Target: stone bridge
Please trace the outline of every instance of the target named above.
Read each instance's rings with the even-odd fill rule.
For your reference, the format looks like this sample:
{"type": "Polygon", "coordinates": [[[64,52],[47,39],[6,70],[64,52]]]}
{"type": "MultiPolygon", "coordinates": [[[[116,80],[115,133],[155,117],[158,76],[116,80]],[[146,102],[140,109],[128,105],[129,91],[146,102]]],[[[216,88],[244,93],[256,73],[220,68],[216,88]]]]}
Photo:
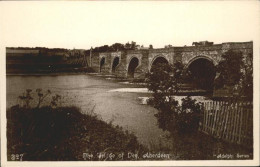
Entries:
{"type": "Polygon", "coordinates": [[[204,44],[193,46],[173,47],[158,49],[135,50],[121,51],[115,52],[95,53],[91,53],[90,60],[90,66],[97,72],[108,74],[113,74],[120,77],[131,78],[143,78],[145,75],[145,73],[150,71],[152,66],[157,63],[165,63],[174,64],[174,62],[178,61],[182,62],[186,68],[193,66],[194,69],[202,68],[196,73],[200,73],[204,71],[207,72],[207,67],[204,63],[209,64],[214,67],[219,63],[221,59],[221,55],[228,50],[241,51],[244,56],[246,56],[253,53],[253,42],[227,42],[229,43],[215,44],[204,44]]]}

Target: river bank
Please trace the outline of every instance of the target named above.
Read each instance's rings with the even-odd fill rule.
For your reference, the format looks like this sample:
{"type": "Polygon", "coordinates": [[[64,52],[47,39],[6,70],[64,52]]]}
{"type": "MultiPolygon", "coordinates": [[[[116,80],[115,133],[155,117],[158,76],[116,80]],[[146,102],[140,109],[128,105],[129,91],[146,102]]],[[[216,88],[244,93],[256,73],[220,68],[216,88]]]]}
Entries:
{"type": "Polygon", "coordinates": [[[110,75],[105,76],[97,74],[77,74],[67,75],[50,75],[44,76],[40,75],[32,76],[25,75],[21,76],[7,76],[7,108],[17,103],[17,97],[23,93],[26,89],[30,89],[34,90],[38,88],[43,88],[44,91],[50,89],[55,94],[63,96],[61,106],[73,105],[79,107],[82,113],[86,113],[92,109],[95,114],[97,114],[98,118],[108,123],[121,126],[124,130],[128,130],[136,135],[139,142],[147,147],[147,148],[156,152],[163,151],[167,151],[172,153],[172,155],[180,155],[178,156],[173,156],[173,159],[216,159],[213,154],[217,155],[221,153],[231,152],[247,153],[251,151],[243,151],[243,149],[235,149],[235,151],[227,151],[232,148],[227,147],[229,144],[224,144],[220,141],[203,137],[202,141],[199,134],[194,140],[186,139],[184,140],[177,136],[171,136],[167,131],[163,131],[158,127],[156,117],[154,116],[158,111],[154,108],[147,105],[143,105],[140,101],[140,97],[151,97],[151,94],[145,90],[143,85],[131,84],[126,81],[120,81],[110,75]],[[188,151],[193,147],[185,147],[189,143],[195,147],[191,153],[188,151]],[[181,148],[176,146],[183,140],[181,148]],[[201,155],[193,156],[199,151],[201,155]],[[205,145],[205,147],[200,147],[200,145],[205,145]],[[206,147],[207,151],[203,151],[206,147]],[[204,156],[210,154],[206,157],[204,156]]]}
{"type": "Polygon", "coordinates": [[[62,101],[62,105],[74,105],[79,107],[83,113],[92,108],[99,118],[107,122],[112,122],[113,124],[122,126],[123,128],[133,132],[138,136],[138,140],[143,144],[149,145],[149,143],[156,141],[156,142],[160,141],[160,136],[163,136],[164,132],[157,127],[156,120],[153,115],[157,110],[149,106],[140,105],[137,98],[143,95],[143,93],[133,93],[111,92],[108,91],[119,88],[131,88],[136,87],[136,85],[120,83],[114,80],[105,79],[103,77],[81,74],[79,75],[46,76],[7,76],[7,108],[13,105],[17,104],[18,98],[26,89],[33,89],[42,88],[45,90],[50,89],[53,93],[61,95],[63,97],[62,101]]]}

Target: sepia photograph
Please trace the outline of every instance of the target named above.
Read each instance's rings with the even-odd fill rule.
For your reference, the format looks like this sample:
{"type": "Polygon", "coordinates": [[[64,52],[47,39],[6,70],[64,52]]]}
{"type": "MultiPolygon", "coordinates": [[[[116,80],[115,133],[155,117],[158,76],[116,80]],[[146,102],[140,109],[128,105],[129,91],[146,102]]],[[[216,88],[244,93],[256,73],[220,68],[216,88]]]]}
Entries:
{"type": "Polygon", "coordinates": [[[1,166],[31,166],[40,165],[47,166],[46,162],[62,166],[75,166],[79,165],[90,166],[139,166],[226,165],[259,165],[259,22],[260,1],[160,1],[75,1],[50,1],[46,2],[24,1],[2,1],[0,3],[1,85],[1,166]]]}

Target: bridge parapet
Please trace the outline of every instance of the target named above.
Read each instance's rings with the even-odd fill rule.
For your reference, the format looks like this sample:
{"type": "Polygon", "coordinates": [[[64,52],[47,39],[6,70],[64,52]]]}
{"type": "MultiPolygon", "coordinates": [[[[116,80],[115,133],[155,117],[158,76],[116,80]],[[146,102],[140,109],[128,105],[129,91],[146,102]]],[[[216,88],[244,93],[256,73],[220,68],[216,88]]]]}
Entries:
{"type": "Polygon", "coordinates": [[[242,52],[249,51],[251,50],[252,52],[253,46],[253,42],[249,41],[251,42],[242,42],[236,43],[238,42],[232,42],[224,43],[222,44],[222,48],[223,52],[225,52],[231,49],[232,50],[237,50],[242,52]]]}
{"type": "Polygon", "coordinates": [[[147,53],[150,51],[148,50],[127,50],[127,54],[142,54],[147,53]]]}
{"type": "Polygon", "coordinates": [[[174,47],[174,51],[179,52],[184,52],[199,51],[206,51],[217,50],[221,50],[222,48],[222,44],[215,44],[217,45],[207,46],[190,46],[178,47],[174,47]]]}
{"type": "Polygon", "coordinates": [[[163,53],[168,52],[166,53],[173,51],[173,48],[160,48],[158,49],[153,49],[149,50],[149,53],[163,53]]]}

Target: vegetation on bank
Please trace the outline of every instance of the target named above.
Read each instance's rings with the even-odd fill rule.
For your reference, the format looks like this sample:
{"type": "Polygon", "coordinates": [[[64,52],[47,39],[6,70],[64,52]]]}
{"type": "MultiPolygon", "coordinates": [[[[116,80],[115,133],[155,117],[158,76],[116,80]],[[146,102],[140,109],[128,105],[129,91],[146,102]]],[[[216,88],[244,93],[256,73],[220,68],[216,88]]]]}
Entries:
{"type": "MultiPolygon", "coordinates": [[[[152,93],[153,98],[150,99],[148,103],[159,110],[155,115],[157,119],[158,126],[162,129],[170,132],[172,141],[174,145],[174,149],[182,159],[226,159],[218,156],[222,153],[234,155],[231,159],[236,159],[235,155],[238,153],[243,153],[248,156],[244,159],[252,159],[252,149],[242,149],[236,145],[236,149],[232,148],[230,144],[227,144],[222,141],[213,138],[198,131],[200,122],[203,115],[203,106],[195,100],[192,100],[189,95],[185,98],[183,98],[181,103],[174,99],[174,96],[181,90],[181,84],[185,83],[189,77],[189,71],[186,71],[181,63],[177,62],[173,65],[165,64],[158,64],[153,67],[150,73],[147,73],[146,77],[147,87],[152,93]]],[[[229,51],[222,55],[222,60],[216,68],[217,76],[214,81],[213,85],[214,89],[219,89],[229,87],[234,92],[226,99],[230,102],[235,102],[243,100],[252,100],[253,94],[253,79],[252,56],[244,58],[240,52],[229,51]]]]}
{"type": "Polygon", "coordinates": [[[216,68],[218,75],[214,81],[214,85],[215,89],[230,89],[230,93],[229,97],[233,99],[234,100],[247,100],[252,101],[253,99],[253,57],[252,53],[248,54],[248,56],[243,56],[242,52],[237,52],[230,50],[229,50],[222,55],[222,59],[219,63],[216,68]]]}
{"type": "Polygon", "coordinates": [[[199,126],[199,122],[201,114],[201,105],[194,100],[193,100],[188,96],[182,99],[181,105],[177,100],[175,100],[174,96],[180,89],[180,84],[183,80],[183,75],[182,68],[181,64],[177,63],[172,66],[167,64],[159,64],[155,66],[151,72],[147,74],[147,86],[149,90],[153,92],[153,98],[149,100],[149,104],[158,109],[158,113],[154,114],[158,122],[158,126],[164,130],[170,131],[172,133],[184,134],[193,133],[197,131],[199,126]]]}
{"type": "Polygon", "coordinates": [[[7,109],[7,140],[8,160],[43,161],[47,160],[52,161],[60,160],[64,161],[81,160],[132,160],[133,158],[126,155],[129,153],[145,153],[145,147],[138,143],[136,136],[128,131],[124,131],[121,127],[112,125],[101,120],[92,112],[92,114],[82,114],[79,108],[72,106],[62,107],[64,106],[59,106],[60,95],[53,95],[51,99],[48,103],[46,97],[51,96],[50,90],[45,93],[40,89],[36,89],[37,99],[33,99],[32,94],[32,90],[27,90],[25,94],[19,97],[22,103],[7,109]],[[93,154],[93,157],[88,156],[93,154]],[[124,154],[125,156],[118,156],[124,154]],[[32,104],[33,100],[35,105],[32,104]]]}
{"type": "MultiPolygon", "coordinates": [[[[151,72],[146,75],[147,79],[146,80],[148,89],[153,92],[152,96],[154,97],[148,102],[158,110],[158,112],[155,116],[157,117],[159,127],[163,129],[172,132],[176,130],[180,133],[193,132],[197,130],[202,111],[202,105],[191,99],[188,94],[187,98],[182,99],[182,103],[180,104],[174,99],[174,95],[178,94],[181,88],[181,85],[187,82],[190,77],[190,73],[188,69],[185,69],[183,63],[177,62],[173,65],[165,63],[159,64],[153,66],[151,72]]],[[[216,68],[217,75],[213,83],[214,90],[228,87],[233,90],[228,99],[231,102],[245,100],[253,100],[253,58],[251,53],[248,57],[244,57],[241,52],[237,52],[230,50],[222,54],[222,59],[219,63],[216,68]]]]}

